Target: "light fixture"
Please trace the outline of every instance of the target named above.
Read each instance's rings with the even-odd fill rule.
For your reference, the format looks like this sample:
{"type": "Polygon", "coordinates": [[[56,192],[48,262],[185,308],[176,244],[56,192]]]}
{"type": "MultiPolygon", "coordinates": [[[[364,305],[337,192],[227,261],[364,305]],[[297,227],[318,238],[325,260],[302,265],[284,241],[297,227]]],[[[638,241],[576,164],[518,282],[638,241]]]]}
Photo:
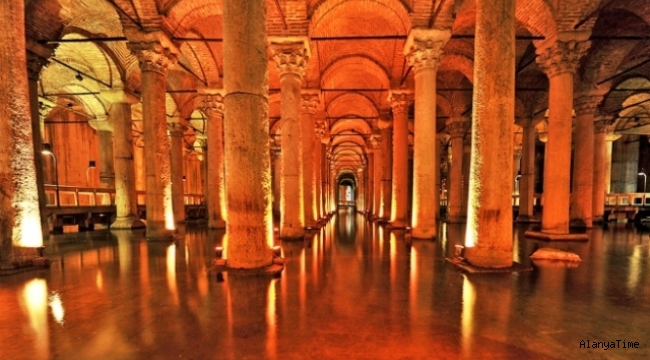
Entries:
{"type": "Polygon", "coordinates": [[[186,177],[187,176],[183,175],[182,180],[183,181],[185,182],[186,181],[186,177]]]}
{"type": "Polygon", "coordinates": [[[47,155],[51,155],[53,159],[54,168],[55,176],[55,191],[56,201],[57,207],[60,207],[59,184],[58,175],[57,160],[55,155],[52,150],[53,150],[52,146],[50,143],[44,142],[42,145],[42,154],[47,155]]]}
{"type": "Polygon", "coordinates": [[[223,247],[219,246],[215,247],[215,257],[218,259],[222,259],[223,257],[223,247]]]}
{"type": "Polygon", "coordinates": [[[647,180],[647,176],[643,169],[642,167],[641,172],[638,173],[638,176],[643,176],[644,178],[643,197],[643,202],[642,206],[645,206],[646,204],[646,192],[647,180]]]}
{"type": "Polygon", "coordinates": [[[76,76],[75,75],[75,79],[79,81],[83,81],[83,79],[82,75],[78,72],[76,76]]]}

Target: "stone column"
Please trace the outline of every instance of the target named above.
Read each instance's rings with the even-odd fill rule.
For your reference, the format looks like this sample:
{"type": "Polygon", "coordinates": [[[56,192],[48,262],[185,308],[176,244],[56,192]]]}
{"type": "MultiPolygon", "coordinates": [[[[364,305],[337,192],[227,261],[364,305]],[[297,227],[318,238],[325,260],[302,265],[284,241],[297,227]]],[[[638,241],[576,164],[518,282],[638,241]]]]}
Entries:
{"type": "Polygon", "coordinates": [[[133,148],[132,117],[131,106],[139,101],[135,96],[122,90],[102,92],[102,96],[111,103],[108,109],[108,122],[112,125],[114,135],[113,148],[114,159],[116,219],[111,225],[111,230],[142,228],[146,225],[137,218],[137,202],[135,178],[135,170],[133,148]]]}
{"type": "Polygon", "coordinates": [[[0,134],[2,134],[2,145],[0,149],[0,269],[13,267],[13,262],[25,256],[34,257],[37,253],[32,249],[27,253],[24,247],[36,248],[43,245],[43,238],[39,208],[36,171],[34,167],[34,148],[31,125],[29,90],[26,60],[24,9],[24,1],[11,1],[0,6],[0,20],[6,27],[0,35],[0,63],[2,67],[0,74],[0,102],[4,105],[0,106],[0,134]]]}
{"type": "Polygon", "coordinates": [[[581,96],[575,100],[574,108],[576,115],[576,122],[574,146],[573,179],[573,185],[571,193],[570,220],[570,225],[574,227],[587,228],[591,228],[593,219],[594,165],[594,114],[596,107],[603,98],[600,96],[581,96]]]}
{"type": "Polygon", "coordinates": [[[373,167],[372,178],[373,188],[372,192],[373,200],[372,219],[376,220],[381,218],[382,204],[382,178],[383,162],[382,139],[381,134],[372,134],[368,141],[368,146],[371,150],[373,155],[373,167]]]}
{"type": "Polygon", "coordinates": [[[378,122],[378,126],[381,132],[380,136],[381,144],[381,156],[382,160],[381,179],[381,207],[379,217],[379,222],[387,222],[390,220],[392,191],[392,165],[393,161],[392,144],[392,122],[380,119],[378,122]]]}
{"type": "Polygon", "coordinates": [[[183,164],[184,138],[183,140],[184,133],[187,127],[177,122],[168,122],[168,128],[170,136],[170,154],[171,152],[170,162],[172,189],[172,203],[175,223],[185,223],[185,214],[184,191],[183,182],[184,168],[183,164]]]}
{"type": "Polygon", "coordinates": [[[316,148],[316,136],[315,117],[319,102],[319,95],[320,91],[316,89],[303,90],[301,96],[301,125],[302,151],[303,157],[302,161],[303,181],[304,213],[305,227],[310,228],[314,228],[318,227],[318,222],[317,197],[316,186],[317,166],[320,155],[316,148]]]}
{"type": "Polygon", "coordinates": [[[303,152],[302,125],[300,119],[301,93],[301,84],[309,56],[308,46],[305,41],[273,39],[271,41],[275,61],[280,73],[281,91],[282,143],[281,164],[282,168],[281,181],[281,214],[280,239],[303,239],[305,231],[304,204],[303,160],[303,152]]]}
{"type": "Polygon", "coordinates": [[[610,165],[607,161],[607,146],[606,135],[608,123],[608,119],[604,117],[598,117],[594,123],[594,141],[593,164],[593,200],[592,204],[593,208],[593,222],[602,222],[603,220],[605,205],[606,183],[606,168],[610,165]]]}
{"type": "Polygon", "coordinates": [[[533,217],[534,191],[535,169],[534,170],[535,154],[535,128],[532,119],[530,117],[519,120],[522,128],[522,147],[521,170],[521,176],[519,180],[519,213],[517,218],[517,222],[530,222],[533,217]]]}
{"type": "Polygon", "coordinates": [[[99,173],[100,187],[105,188],[115,188],[114,156],[113,134],[112,130],[105,130],[100,128],[98,129],[99,149],[99,173]]]}
{"type": "Polygon", "coordinates": [[[468,210],[465,257],[470,264],[475,266],[497,268],[512,266],[512,208],[511,204],[512,182],[511,176],[512,162],[512,125],[514,121],[515,75],[515,1],[511,0],[477,1],[475,51],[471,162],[470,168],[468,210]]]}
{"type": "Polygon", "coordinates": [[[31,118],[32,141],[33,141],[35,171],[36,175],[36,181],[38,192],[39,210],[41,221],[41,227],[44,233],[48,232],[49,227],[46,215],[46,202],[43,157],[41,153],[43,140],[41,112],[38,95],[38,84],[41,69],[49,63],[47,59],[51,54],[52,50],[37,46],[42,53],[40,54],[27,50],[27,67],[29,94],[31,118]]]}
{"type": "Polygon", "coordinates": [[[443,158],[444,154],[443,148],[445,141],[446,134],[442,133],[436,133],[436,140],[435,144],[436,148],[435,153],[436,154],[435,161],[435,174],[436,172],[434,206],[435,216],[436,220],[440,218],[440,202],[442,183],[442,170],[441,172],[443,158]]]}
{"type": "Polygon", "coordinates": [[[280,138],[275,138],[272,143],[271,148],[272,176],[272,192],[274,201],[273,202],[273,214],[279,218],[280,216],[281,182],[281,153],[280,138]]]}
{"type": "Polygon", "coordinates": [[[227,215],[226,231],[227,237],[227,266],[234,268],[258,268],[272,263],[273,227],[272,219],[269,132],[268,99],[268,65],[266,31],[266,0],[223,0],[224,74],[224,87],[228,92],[224,100],[225,111],[224,124],[224,147],[226,170],[225,176],[227,215]]]}
{"type": "Polygon", "coordinates": [[[463,143],[463,154],[462,167],[461,190],[462,194],[461,195],[462,199],[460,212],[462,220],[466,221],[468,210],[469,193],[471,157],[472,148],[470,136],[465,136],[463,143]]]}
{"type": "Polygon", "coordinates": [[[538,235],[545,239],[565,239],[569,233],[569,217],[571,146],[574,74],[579,64],[579,60],[589,46],[588,39],[590,33],[560,33],[557,39],[550,39],[539,47],[537,51],[539,55],[536,60],[549,79],[549,104],[548,127],[548,140],[546,144],[546,153],[554,158],[546,157],[544,173],[544,200],[541,231],[538,235]]]}
{"type": "Polygon", "coordinates": [[[144,147],[146,215],[146,239],[152,241],[167,241],[172,240],[172,231],[175,227],[172,199],[172,184],[170,162],[170,143],[167,133],[165,92],[167,80],[167,68],[177,57],[159,43],[132,43],[128,45],[131,50],[138,58],[142,75],[141,87],[144,147]]]}
{"type": "Polygon", "coordinates": [[[317,217],[319,220],[323,220],[326,216],[324,196],[323,198],[325,180],[323,174],[323,138],[325,137],[326,129],[326,121],[317,121],[315,127],[316,140],[314,146],[315,150],[314,155],[315,179],[316,193],[315,191],[316,199],[316,204],[318,212],[317,217]]]}
{"type": "Polygon", "coordinates": [[[392,176],[392,195],[390,225],[390,229],[403,229],[407,226],[408,196],[408,109],[413,99],[412,91],[392,90],[388,99],[391,103],[391,107],[393,112],[393,136],[392,147],[393,151],[392,176]]]}
{"type": "Polygon", "coordinates": [[[206,186],[207,188],[207,195],[206,199],[207,203],[208,227],[212,229],[222,229],[226,227],[225,216],[226,212],[225,195],[226,192],[224,175],[225,171],[224,158],[224,141],[223,132],[224,114],[223,93],[218,91],[214,93],[206,93],[198,106],[207,115],[207,148],[208,156],[206,186]]]}
{"type": "Polygon", "coordinates": [[[462,210],[463,198],[463,184],[464,180],[463,173],[463,154],[464,150],[463,139],[470,125],[469,118],[463,117],[453,117],[447,120],[448,131],[450,135],[451,151],[451,160],[448,185],[448,203],[447,207],[448,211],[448,222],[453,223],[460,223],[465,221],[462,210]]]}
{"type": "Polygon", "coordinates": [[[443,53],[442,49],[450,38],[451,34],[450,30],[424,29],[413,29],[410,33],[404,48],[404,53],[413,69],[415,77],[415,105],[413,163],[413,176],[412,227],[412,237],[420,239],[431,239],[436,237],[436,191],[435,184],[439,174],[436,168],[436,146],[432,146],[436,141],[436,74],[440,58],[443,53]]]}
{"type": "Polygon", "coordinates": [[[608,194],[612,192],[611,190],[612,182],[611,178],[612,170],[612,162],[613,142],[621,138],[622,135],[615,133],[614,126],[608,125],[606,129],[606,133],[605,138],[606,142],[605,171],[605,193],[608,194]]]}

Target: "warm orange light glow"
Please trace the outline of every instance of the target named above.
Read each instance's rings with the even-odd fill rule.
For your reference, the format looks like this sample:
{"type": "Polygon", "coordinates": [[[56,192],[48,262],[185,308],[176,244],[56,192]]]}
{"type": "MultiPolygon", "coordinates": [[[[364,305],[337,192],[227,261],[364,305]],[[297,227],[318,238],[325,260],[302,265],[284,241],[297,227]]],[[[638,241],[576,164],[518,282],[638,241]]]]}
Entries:
{"type": "Polygon", "coordinates": [[[41,221],[38,207],[38,203],[32,205],[31,202],[24,201],[17,205],[21,207],[21,211],[17,212],[15,221],[19,226],[18,230],[15,228],[13,232],[14,246],[21,247],[39,247],[43,246],[43,237],[41,225],[41,221]],[[18,218],[22,215],[22,219],[18,218]]]}
{"type": "Polygon", "coordinates": [[[176,245],[172,244],[167,247],[166,256],[167,277],[168,287],[172,295],[175,304],[178,304],[178,296],[176,280],[176,245]]]}
{"type": "Polygon", "coordinates": [[[465,358],[471,358],[470,354],[471,350],[473,329],[473,317],[474,307],[476,300],[476,295],[474,287],[468,279],[467,276],[463,276],[463,290],[462,294],[463,298],[461,321],[462,345],[462,350],[465,358]]]}
{"type": "Polygon", "coordinates": [[[21,298],[21,304],[30,321],[30,326],[36,335],[35,345],[40,358],[46,358],[49,345],[47,323],[47,284],[45,279],[32,279],[24,287],[21,298]]]}
{"type": "Polygon", "coordinates": [[[276,358],[277,340],[277,334],[276,330],[277,326],[277,318],[276,309],[277,305],[276,286],[277,279],[273,279],[270,283],[267,295],[267,302],[266,317],[268,329],[267,334],[267,339],[266,346],[267,354],[271,358],[276,358]]]}
{"type": "Polygon", "coordinates": [[[164,191],[164,203],[165,225],[166,230],[175,230],[175,222],[173,210],[172,195],[172,188],[171,183],[165,186],[164,191]]]}
{"type": "Polygon", "coordinates": [[[64,323],[64,318],[65,312],[63,308],[61,299],[59,293],[53,292],[49,297],[49,305],[51,309],[54,320],[61,325],[65,324],[64,323]]]}
{"type": "Polygon", "coordinates": [[[396,266],[397,238],[395,234],[396,233],[391,232],[390,235],[390,240],[389,244],[390,248],[390,273],[391,283],[394,283],[396,276],[396,266]]]}
{"type": "Polygon", "coordinates": [[[229,244],[228,237],[228,232],[226,232],[223,237],[222,244],[223,251],[222,253],[222,257],[223,259],[227,259],[228,257],[228,242],[229,244]]]}
{"type": "Polygon", "coordinates": [[[98,271],[96,277],[96,285],[99,291],[103,290],[103,279],[102,272],[100,271],[98,271]]]}

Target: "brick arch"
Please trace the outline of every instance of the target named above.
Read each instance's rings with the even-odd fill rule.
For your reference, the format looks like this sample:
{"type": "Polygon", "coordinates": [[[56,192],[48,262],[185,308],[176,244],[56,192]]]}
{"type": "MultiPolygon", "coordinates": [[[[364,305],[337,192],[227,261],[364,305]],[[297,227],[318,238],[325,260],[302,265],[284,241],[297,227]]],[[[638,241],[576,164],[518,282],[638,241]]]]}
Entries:
{"type": "Polygon", "coordinates": [[[334,122],[331,126],[330,134],[338,134],[347,131],[352,131],[359,134],[368,135],[372,134],[372,129],[370,125],[364,120],[360,119],[348,118],[350,119],[340,119],[334,122]]]}
{"type": "Polygon", "coordinates": [[[397,24],[400,31],[407,32],[411,29],[411,21],[409,15],[409,11],[404,2],[397,0],[322,0],[313,7],[313,11],[309,15],[310,20],[309,30],[309,34],[313,36],[320,33],[318,31],[322,21],[326,21],[329,17],[333,17],[341,13],[354,13],[356,14],[361,12],[378,14],[390,20],[387,24],[397,24]]]}
{"type": "MultiPolygon", "coordinates": [[[[364,56],[346,56],[328,65],[321,75],[321,88],[381,88],[386,89],[390,87],[390,83],[389,76],[385,69],[372,59],[364,56]]],[[[378,99],[373,101],[377,103],[378,99]]]]}
{"type": "MultiPolygon", "coordinates": [[[[67,98],[72,99],[73,102],[81,105],[86,113],[96,118],[100,118],[108,115],[107,104],[104,103],[100,97],[96,95],[88,96],[63,95],[58,98],[67,98]]],[[[62,94],[68,93],[73,94],[73,93],[86,92],[91,91],[87,88],[80,84],[76,84],[68,84],[57,90],[62,94]]]]}
{"type": "Polygon", "coordinates": [[[474,66],[473,59],[467,57],[461,54],[449,53],[445,53],[440,60],[440,64],[438,70],[439,72],[446,71],[456,71],[463,75],[470,83],[473,83],[473,70],[474,66]]]}
{"type": "MultiPolygon", "coordinates": [[[[640,93],[641,92],[628,91],[611,91],[605,95],[601,106],[602,112],[612,114],[619,111],[630,97],[640,93]]],[[[633,74],[629,76],[621,78],[619,83],[613,88],[617,89],[640,88],[650,88],[650,78],[633,74]]],[[[630,102],[626,103],[630,105],[630,102]]]]}
{"type": "MultiPolygon", "coordinates": [[[[554,9],[548,4],[546,0],[529,0],[527,1],[517,1],[515,8],[515,19],[523,25],[532,35],[550,37],[557,34],[557,27],[554,15],[554,9]]],[[[457,15],[454,27],[454,31],[472,29],[474,29],[476,14],[476,0],[465,0],[463,1],[457,1],[457,15]]]]}
{"type": "Polygon", "coordinates": [[[328,115],[338,117],[353,114],[356,116],[373,117],[378,115],[378,109],[374,102],[367,95],[357,92],[343,92],[326,101],[325,107],[328,115]]]}

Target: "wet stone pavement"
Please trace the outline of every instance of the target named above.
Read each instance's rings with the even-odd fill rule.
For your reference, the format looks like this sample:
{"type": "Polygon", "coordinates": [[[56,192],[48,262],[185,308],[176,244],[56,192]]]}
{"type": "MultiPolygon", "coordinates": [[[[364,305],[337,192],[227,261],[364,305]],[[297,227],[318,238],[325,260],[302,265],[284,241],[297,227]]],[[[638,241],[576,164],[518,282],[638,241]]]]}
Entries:
{"type": "Polygon", "coordinates": [[[454,254],[454,245],[463,243],[464,225],[440,224],[437,241],[410,241],[405,233],[387,231],[352,212],[341,211],[323,228],[301,242],[278,242],[289,262],[280,277],[252,277],[208,271],[216,246],[224,243],[224,231],[206,231],[202,225],[185,225],[175,243],[145,242],[143,233],[98,231],[51,236],[44,245],[54,264],[50,268],[0,278],[0,359],[412,359],[650,359],[650,239],[647,231],[623,225],[591,229],[588,243],[550,243],[522,238],[527,227],[515,227],[515,261],[530,265],[529,255],[539,248],[549,246],[577,253],[583,260],[577,267],[556,263],[533,264],[534,272],[464,275],[444,259],[454,254]],[[603,350],[604,342],[618,344],[603,350]]]}

